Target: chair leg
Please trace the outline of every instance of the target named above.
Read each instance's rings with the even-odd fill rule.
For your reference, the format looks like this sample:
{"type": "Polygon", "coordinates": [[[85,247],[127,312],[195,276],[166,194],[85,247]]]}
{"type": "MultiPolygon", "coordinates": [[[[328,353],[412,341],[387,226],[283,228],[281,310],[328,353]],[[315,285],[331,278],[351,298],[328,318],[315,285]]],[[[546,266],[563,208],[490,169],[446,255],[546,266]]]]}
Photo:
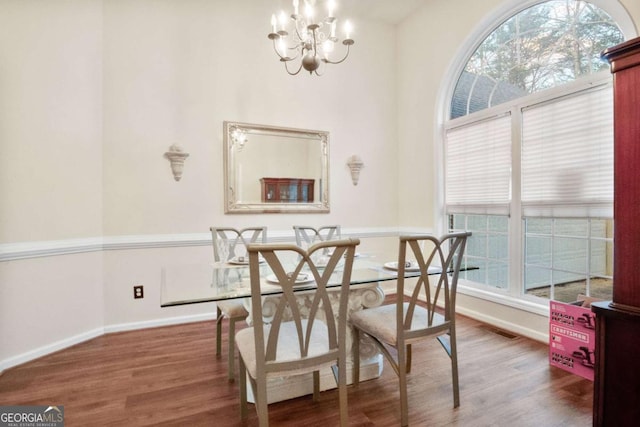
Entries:
{"type": "Polygon", "coordinates": [[[412,348],[411,344],[410,344],[406,346],[406,359],[407,357],[406,364],[406,373],[409,374],[411,370],[412,358],[412,348]]]}
{"type": "Polygon", "coordinates": [[[269,422],[268,419],[268,412],[267,393],[266,378],[257,378],[255,381],[256,385],[254,391],[254,398],[260,427],[268,427],[269,422]]]}
{"type": "Polygon", "coordinates": [[[241,419],[244,420],[247,418],[247,389],[246,370],[244,362],[241,356],[239,358],[239,366],[240,388],[240,411],[241,419]]]}
{"type": "Polygon", "coordinates": [[[452,383],[454,402],[454,408],[460,407],[459,384],[458,370],[457,349],[457,345],[456,338],[455,329],[452,329],[450,333],[451,364],[452,372],[452,383]]]}
{"type": "Polygon", "coordinates": [[[216,329],[216,356],[220,358],[221,352],[222,329],[222,322],[224,315],[223,317],[222,311],[218,308],[217,307],[216,329]]]}
{"type": "Polygon", "coordinates": [[[407,384],[407,368],[406,364],[407,354],[405,354],[407,346],[405,345],[398,345],[398,367],[397,371],[399,382],[400,404],[401,426],[408,426],[408,407],[407,384]]]}
{"type": "Polygon", "coordinates": [[[319,400],[320,388],[320,378],[319,371],[313,371],[313,401],[316,402],[319,400]]]}
{"type": "Polygon", "coordinates": [[[228,378],[229,382],[233,382],[235,378],[234,379],[235,363],[235,326],[236,320],[230,316],[229,321],[228,354],[228,378]]]}
{"type": "Polygon", "coordinates": [[[339,401],[340,415],[341,427],[348,427],[348,400],[347,402],[348,395],[346,381],[346,361],[342,360],[338,365],[338,383],[339,401]]]}
{"type": "Polygon", "coordinates": [[[360,354],[359,350],[360,342],[360,334],[358,328],[353,328],[352,337],[353,338],[352,349],[353,366],[352,381],[353,385],[358,385],[360,377],[360,354]]]}

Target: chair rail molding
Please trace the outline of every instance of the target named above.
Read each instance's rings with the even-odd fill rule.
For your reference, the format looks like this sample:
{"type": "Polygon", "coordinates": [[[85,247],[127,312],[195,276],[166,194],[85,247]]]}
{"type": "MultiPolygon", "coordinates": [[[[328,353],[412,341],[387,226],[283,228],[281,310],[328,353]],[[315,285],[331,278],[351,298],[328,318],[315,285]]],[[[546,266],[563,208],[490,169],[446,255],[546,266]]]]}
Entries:
{"type": "MultiPolygon", "coordinates": [[[[77,254],[97,251],[141,249],[198,246],[207,246],[212,244],[211,232],[207,231],[202,233],[144,235],[102,236],[83,238],[45,241],[20,242],[0,244],[0,262],[42,257],[77,254]]],[[[394,237],[402,233],[431,232],[420,229],[400,229],[396,227],[381,227],[379,228],[366,228],[342,229],[342,237],[374,238],[379,237],[394,237]]],[[[269,232],[269,242],[290,242],[296,240],[293,231],[287,229],[269,232]]]]}

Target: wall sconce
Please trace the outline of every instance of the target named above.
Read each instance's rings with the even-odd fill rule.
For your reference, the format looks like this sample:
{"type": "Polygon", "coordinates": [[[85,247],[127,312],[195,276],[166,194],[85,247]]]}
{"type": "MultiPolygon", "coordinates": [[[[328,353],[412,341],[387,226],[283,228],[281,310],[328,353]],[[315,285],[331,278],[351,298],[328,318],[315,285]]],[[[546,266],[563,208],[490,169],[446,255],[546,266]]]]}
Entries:
{"type": "Polygon", "coordinates": [[[170,162],[175,181],[179,181],[181,178],[184,166],[184,161],[189,155],[189,153],[185,153],[181,147],[175,144],[170,146],[169,151],[164,154],[165,158],[167,158],[170,162]]]}
{"type": "Polygon", "coordinates": [[[348,167],[350,168],[353,185],[357,186],[359,180],[360,170],[363,168],[364,164],[361,158],[356,155],[352,155],[347,162],[348,167]]]}

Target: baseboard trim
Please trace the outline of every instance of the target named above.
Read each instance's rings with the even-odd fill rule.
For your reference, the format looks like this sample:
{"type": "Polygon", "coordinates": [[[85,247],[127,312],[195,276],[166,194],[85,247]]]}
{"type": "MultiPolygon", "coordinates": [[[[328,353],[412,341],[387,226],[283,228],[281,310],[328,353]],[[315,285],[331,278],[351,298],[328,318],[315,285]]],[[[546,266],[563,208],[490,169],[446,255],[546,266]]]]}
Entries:
{"type": "Polygon", "coordinates": [[[477,311],[462,307],[458,304],[455,311],[460,314],[474,319],[493,326],[531,339],[543,343],[548,344],[549,340],[548,332],[544,333],[518,324],[509,322],[477,311]]]}
{"type": "Polygon", "coordinates": [[[118,324],[106,326],[104,330],[106,334],[111,333],[124,332],[128,331],[144,329],[182,324],[204,321],[213,320],[216,318],[215,311],[213,309],[211,313],[207,313],[195,315],[190,315],[144,321],[139,322],[118,324]]]}
{"type": "Polygon", "coordinates": [[[38,348],[16,356],[0,361],[0,374],[5,370],[19,365],[39,358],[89,340],[104,335],[104,328],[96,328],[76,335],[38,348]]]}
{"type": "Polygon", "coordinates": [[[159,327],[166,326],[212,320],[215,320],[215,312],[203,314],[182,316],[145,321],[110,325],[103,328],[98,328],[55,342],[16,356],[0,361],[0,374],[5,370],[34,360],[50,354],[101,336],[105,334],[159,327]]]}

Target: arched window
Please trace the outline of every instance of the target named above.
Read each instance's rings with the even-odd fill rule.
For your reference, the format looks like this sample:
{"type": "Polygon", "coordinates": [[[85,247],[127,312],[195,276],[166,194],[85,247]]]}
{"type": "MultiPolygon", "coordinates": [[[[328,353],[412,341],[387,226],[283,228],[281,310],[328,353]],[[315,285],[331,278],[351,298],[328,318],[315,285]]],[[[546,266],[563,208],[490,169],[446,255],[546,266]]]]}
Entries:
{"type": "Polygon", "coordinates": [[[467,262],[481,268],[466,273],[467,284],[524,298],[548,298],[574,302],[578,294],[597,295],[601,288],[610,298],[612,267],[613,138],[612,88],[608,64],[600,60],[600,52],[625,40],[622,31],[611,16],[593,3],[573,0],[551,0],[523,9],[497,25],[468,58],[458,77],[450,102],[449,119],[445,124],[445,205],[450,229],[465,228],[475,233],[468,245],[467,262]]]}
{"type": "Polygon", "coordinates": [[[599,55],[605,48],[621,43],[624,39],[622,32],[609,14],[593,4],[584,1],[561,0],[545,2],[531,7],[516,14],[497,27],[480,45],[469,59],[457,83],[451,106],[451,118],[459,117],[539,91],[567,83],[581,77],[609,69],[608,65],[600,59],[599,55]]]}

